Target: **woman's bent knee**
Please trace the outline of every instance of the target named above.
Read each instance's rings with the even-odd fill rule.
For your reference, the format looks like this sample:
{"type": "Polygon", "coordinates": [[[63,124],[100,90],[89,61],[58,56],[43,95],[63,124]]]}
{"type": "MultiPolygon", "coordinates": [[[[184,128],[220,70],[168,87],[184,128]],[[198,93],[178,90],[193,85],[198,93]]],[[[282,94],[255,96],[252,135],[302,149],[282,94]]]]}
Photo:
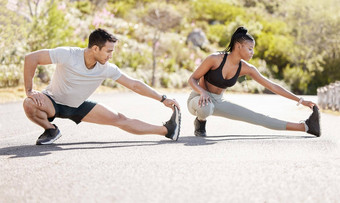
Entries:
{"type": "Polygon", "coordinates": [[[200,97],[198,96],[193,98],[189,101],[188,102],[188,108],[189,112],[195,116],[197,116],[200,120],[204,120],[209,116],[213,114],[214,108],[214,104],[210,102],[208,103],[204,106],[200,106],[198,105],[199,99],[200,97]]]}
{"type": "Polygon", "coordinates": [[[209,116],[213,114],[214,109],[214,105],[213,103],[209,103],[205,106],[199,107],[196,112],[197,116],[200,120],[204,120],[209,116]]]}

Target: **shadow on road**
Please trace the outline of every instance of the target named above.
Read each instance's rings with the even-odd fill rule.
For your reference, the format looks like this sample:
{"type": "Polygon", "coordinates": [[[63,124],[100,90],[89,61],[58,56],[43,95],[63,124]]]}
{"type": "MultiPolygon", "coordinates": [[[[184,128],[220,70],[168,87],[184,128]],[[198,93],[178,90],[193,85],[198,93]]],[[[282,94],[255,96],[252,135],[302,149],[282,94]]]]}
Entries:
{"type": "Polygon", "coordinates": [[[316,138],[313,136],[294,136],[274,135],[219,135],[221,136],[216,136],[198,137],[194,137],[190,136],[186,137],[180,137],[179,143],[183,143],[186,146],[209,145],[224,141],[248,141],[269,140],[293,140],[311,138],[316,138]]]}
{"type": "Polygon", "coordinates": [[[317,137],[313,136],[298,136],[280,135],[218,135],[216,136],[209,136],[206,138],[225,138],[222,140],[259,140],[270,139],[274,140],[287,139],[294,139],[294,140],[298,139],[315,138],[317,137]]]}
{"type": "Polygon", "coordinates": [[[230,141],[247,141],[270,140],[293,140],[311,138],[316,138],[313,136],[293,136],[271,135],[223,135],[219,136],[197,137],[190,136],[180,137],[178,141],[176,142],[170,140],[152,141],[128,141],[106,142],[88,142],[70,143],[66,143],[47,145],[33,145],[13,146],[0,149],[0,156],[11,156],[8,158],[17,158],[30,157],[45,156],[51,154],[56,151],[82,150],[101,149],[110,148],[139,147],[150,146],[164,144],[182,144],[185,146],[197,146],[210,145],[215,144],[219,142],[230,141]]]}
{"type": "Polygon", "coordinates": [[[123,141],[121,142],[86,142],[72,143],[68,143],[45,145],[32,145],[14,146],[0,149],[0,156],[8,156],[13,155],[10,158],[34,157],[41,156],[45,156],[50,154],[55,151],[81,150],[100,149],[111,148],[132,147],[145,146],[158,145],[160,142],[146,141],[123,141]],[[90,146],[84,146],[88,144],[90,146]]]}

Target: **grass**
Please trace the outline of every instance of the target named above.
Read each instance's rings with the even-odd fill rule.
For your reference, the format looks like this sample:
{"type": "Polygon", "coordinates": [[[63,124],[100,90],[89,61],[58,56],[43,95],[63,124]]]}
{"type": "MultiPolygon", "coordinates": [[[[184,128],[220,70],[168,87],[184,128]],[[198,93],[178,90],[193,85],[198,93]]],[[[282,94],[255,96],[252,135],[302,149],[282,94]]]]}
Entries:
{"type": "Polygon", "coordinates": [[[4,88],[0,88],[0,104],[6,103],[9,102],[13,102],[23,100],[26,96],[24,88],[24,86],[20,86],[16,87],[12,87],[4,88]]]}
{"type": "Polygon", "coordinates": [[[319,110],[323,113],[330,114],[337,116],[340,116],[340,111],[335,111],[328,109],[323,109],[319,110]]]}

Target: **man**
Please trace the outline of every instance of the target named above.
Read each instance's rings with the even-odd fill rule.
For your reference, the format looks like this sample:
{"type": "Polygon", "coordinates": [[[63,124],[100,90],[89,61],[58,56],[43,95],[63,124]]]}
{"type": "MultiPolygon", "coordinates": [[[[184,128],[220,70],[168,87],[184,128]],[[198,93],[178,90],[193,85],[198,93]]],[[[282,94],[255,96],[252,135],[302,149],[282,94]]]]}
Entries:
{"type": "Polygon", "coordinates": [[[116,126],[128,132],[136,134],[155,134],[162,135],[174,140],[178,139],[180,128],[180,121],[181,117],[179,109],[179,105],[175,100],[169,99],[164,95],[160,95],[157,91],[140,81],[132,78],[121,72],[117,66],[108,62],[112,55],[115,43],[117,40],[113,35],[102,29],[96,29],[90,34],[88,47],[84,49],[76,47],[61,47],[53,49],[45,49],[33,52],[25,56],[24,71],[24,77],[25,89],[27,97],[23,103],[24,110],[28,118],[32,121],[45,129],[44,133],[40,136],[36,142],[37,145],[51,144],[61,136],[60,131],[57,126],[51,123],[56,117],[72,119],[78,125],[81,121],[100,124],[116,126]],[[158,100],[168,107],[173,108],[173,113],[170,119],[162,126],[152,125],[136,119],[132,119],[128,118],[122,114],[108,109],[102,105],[87,99],[102,83],[106,78],[110,78],[139,94],[145,96],[158,100]],[[57,64],[56,70],[50,83],[46,89],[41,92],[33,90],[33,82],[32,82],[37,65],[46,65],[49,64],[57,64]]]}

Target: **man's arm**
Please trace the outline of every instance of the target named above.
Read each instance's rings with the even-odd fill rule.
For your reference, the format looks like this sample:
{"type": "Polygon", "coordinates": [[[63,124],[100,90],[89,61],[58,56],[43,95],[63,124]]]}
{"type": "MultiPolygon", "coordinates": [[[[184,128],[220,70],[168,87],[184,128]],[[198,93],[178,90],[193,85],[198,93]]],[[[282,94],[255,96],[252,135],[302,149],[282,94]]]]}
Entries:
{"type": "MultiPolygon", "coordinates": [[[[116,81],[120,84],[124,86],[141,95],[152,98],[156,100],[161,101],[162,99],[162,95],[160,94],[154,89],[142,82],[138,80],[132,78],[124,74],[122,74],[116,81]]],[[[171,105],[176,105],[179,109],[179,105],[175,100],[169,99],[165,99],[163,102],[166,106],[171,108],[173,106],[171,105]]]]}
{"type": "Polygon", "coordinates": [[[33,79],[35,72],[36,69],[38,65],[44,65],[51,64],[52,62],[49,53],[49,51],[45,49],[46,50],[41,50],[30,53],[25,56],[24,67],[24,84],[27,97],[29,97],[33,99],[36,104],[40,105],[39,95],[34,91],[33,90],[33,79]]]}

